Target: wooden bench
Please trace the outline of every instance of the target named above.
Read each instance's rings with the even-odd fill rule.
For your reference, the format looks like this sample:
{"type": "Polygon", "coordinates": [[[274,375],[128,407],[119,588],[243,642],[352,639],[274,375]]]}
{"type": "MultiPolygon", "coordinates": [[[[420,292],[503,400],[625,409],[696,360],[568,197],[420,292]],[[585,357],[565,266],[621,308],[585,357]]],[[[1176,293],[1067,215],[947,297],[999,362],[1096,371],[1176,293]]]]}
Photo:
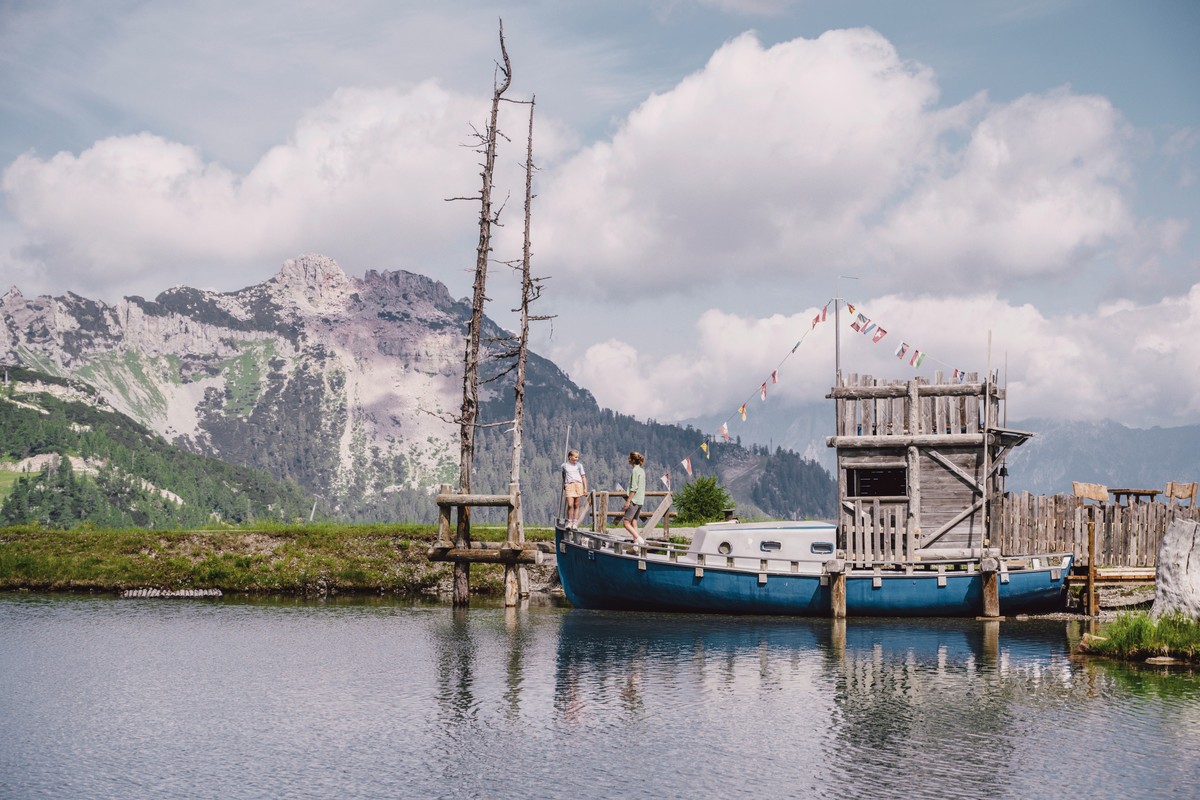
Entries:
{"type": "Polygon", "coordinates": [[[1073,494],[1083,500],[1092,500],[1105,505],[1109,500],[1109,490],[1105,485],[1079,482],[1073,482],[1073,494]]]}
{"type": "Polygon", "coordinates": [[[1187,503],[1187,507],[1194,507],[1197,493],[1197,482],[1186,483],[1174,482],[1168,482],[1163,493],[1164,499],[1168,499],[1168,506],[1174,506],[1177,499],[1182,508],[1186,499],[1187,503]]]}

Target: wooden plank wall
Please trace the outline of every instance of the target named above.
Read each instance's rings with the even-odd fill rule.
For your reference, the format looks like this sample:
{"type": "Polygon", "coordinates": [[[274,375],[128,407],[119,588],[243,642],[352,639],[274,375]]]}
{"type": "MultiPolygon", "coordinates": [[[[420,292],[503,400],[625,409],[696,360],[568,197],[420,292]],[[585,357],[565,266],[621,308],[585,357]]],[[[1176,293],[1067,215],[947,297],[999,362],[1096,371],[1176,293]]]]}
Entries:
{"type": "Polygon", "coordinates": [[[1003,555],[1016,555],[1024,553],[1073,552],[1079,565],[1087,565],[1087,527],[1089,516],[1094,514],[1096,537],[1096,566],[1155,567],[1160,543],[1170,521],[1176,517],[1200,521],[1200,508],[1171,508],[1158,502],[1140,503],[1130,506],[1088,503],[1072,495],[1037,496],[1027,493],[1009,495],[992,510],[1000,515],[1000,545],[1003,555]]]}
{"type": "MultiPolygon", "coordinates": [[[[967,395],[935,396],[920,395],[918,399],[918,431],[908,431],[909,398],[905,396],[874,398],[847,398],[838,401],[837,436],[969,433],[978,433],[981,429],[982,415],[981,394],[967,395]]],[[[905,386],[904,381],[880,381],[869,375],[849,374],[842,382],[843,387],[905,386]]],[[[943,372],[937,371],[931,384],[940,386],[946,383],[943,372]]],[[[965,384],[979,384],[979,373],[968,373],[965,380],[965,384]]],[[[929,386],[931,381],[917,377],[918,385],[929,386]]],[[[998,403],[998,398],[992,397],[993,406],[998,403]]]]}

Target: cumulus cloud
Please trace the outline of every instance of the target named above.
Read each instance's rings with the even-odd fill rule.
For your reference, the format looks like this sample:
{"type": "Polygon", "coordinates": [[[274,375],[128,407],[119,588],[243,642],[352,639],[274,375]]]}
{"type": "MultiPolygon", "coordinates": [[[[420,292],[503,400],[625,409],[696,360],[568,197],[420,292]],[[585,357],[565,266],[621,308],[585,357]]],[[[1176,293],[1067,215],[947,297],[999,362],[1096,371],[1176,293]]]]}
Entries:
{"type": "MultiPolygon", "coordinates": [[[[17,261],[53,271],[56,283],[81,291],[100,289],[154,293],[180,281],[226,289],[244,286],[248,267],[261,272],[302,251],[326,252],[362,269],[451,260],[471,264],[478,205],[445,199],[478,194],[478,168],[469,124],[483,121],[486,105],[428,82],[408,89],[342,89],[298,121],[290,141],[270,149],[246,174],[239,175],[217,163],[206,162],[195,148],[148,133],[104,139],[77,155],[63,152],[46,159],[32,152],[21,156],[4,171],[3,190],[25,241],[17,261]]],[[[542,133],[552,153],[560,126],[550,123],[542,133]]],[[[513,172],[515,158],[501,167],[513,172]]]]}
{"type": "Polygon", "coordinates": [[[786,263],[789,269],[814,270],[823,260],[855,258],[867,216],[877,211],[911,172],[913,162],[925,160],[945,117],[927,112],[938,93],[930,71],[901,60],[892,45],[872,30],[830,31],[815,40],[796,39],[765,50],[751,33],[738,37],[718,50],[703,69],[664,94],[653,96],[635,110],[611,141],[594,144],[543,181],[540,193],[545,211],[539,221],[539,251],[549,260],[563,263],[582,277],[603,276],[605,282],[637,275],[651,290],[735,269],[748,275],[772,273],[786,263]]]}
{"type": "MultiPolygon", "coordinates": [[[[842,373],[868,374],[884,380],[906,380],[919,376],[931,379],[938,370],[948,377],[957,369],[985,374],[989,362],[1009,388],[1008,414],[1011,419],[1042,417],[1087,420],[1113,419],[1139,426],[1194,424],[1200,403],[1200,283],[1185,295],[1143,305],[1124,300],[1081,315],[1049,316],[1030,304],[1014,304],[992,293],[941,297],[889,295],[863,300],[855,308],[887,331],[879,343],[850,329],[850,315],[842,308],[842,373]],[[894,356],[901,341],[926,355],[919,368],[894,356]]],[[[828,321],[813,328],[810,320],[820,309],[810,308],[796,315],[758,319],[709,309],[696,319],[692,346],[682,352],[653,356],[615,338],[592,346],[573,366],[572,375],[592,389],[601,404],[641,418],[682,419],[731,410],[757,395],[758,386],[778,367],[781,381],[770,387],[769,397],[795,403],[821,401],[832,381],[834,313],[830,307],[828,321]]]]}
{"type": "Polygon", "coordinates": [[[1061,90],[1042,96],[1025,96],[1009,104],[990,107],[973,125],[966,146],[945,152],[936,171],[923,177],[873,234],[874,252],[909,274],[968,266],[947,276],[959,287],[980,281],[994,286],[1013,278],[1055,274],[1074,267],[1132,232],[1132,220],[1122,191],[1130,170],[1121,155],[1127,134],[1120,117],[1104,98],[1076,96],[1061,90]]]}
{"type": "Polygon", "coordinates": [[[751,33],[723,45],[702,70],[638,107],[611,141],[593,144],[543,182],[545,211],[540,223],[540,252],[603,289],[635,275],[650,290],[689,287],[733,270],[746,277],[806,278],[831,267],[886,267],[887,279],[898,289],[914,278],[953,270],[943,282],[950,289],[1061,274],[1134,233],[1125,197],[1129,173],[1126,124],[1107,100],[1058,90],[998,105],[982,95],[950,108],[937,107],[938,88],[931,70],[901,58],[889,42],[873,30],[830,30],[815,40],[797,39],[765,49],[751,33]]]}

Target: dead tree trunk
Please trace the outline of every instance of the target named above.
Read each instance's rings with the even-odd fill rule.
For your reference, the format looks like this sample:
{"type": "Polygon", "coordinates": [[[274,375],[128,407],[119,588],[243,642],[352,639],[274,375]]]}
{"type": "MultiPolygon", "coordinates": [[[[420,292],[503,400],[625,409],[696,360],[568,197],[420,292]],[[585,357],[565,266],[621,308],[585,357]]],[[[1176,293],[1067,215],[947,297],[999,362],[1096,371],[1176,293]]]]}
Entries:
{"type": "MultiPolygon", "coordinates": [[[[512,458],[510,481],[517,488],[516,497],[517,505],[515,509],[516,530],[509,533],[519,542],[524,541],[523,518],[520,502],[520,474],[522,454],[526,366],[530,321],[549,319],[545,316],[535,317],[530,315],[530,306],[541,294],[540,279],[532,279],[530,271],[531,252],[530,239],[532,194],[533,156],[532,140],[536,97],[529,101],[530,109],[526,161],[525,213],[522,263],[521,324],[517,351],[512,458]]],[[[506,604],[517,595],[527,596],[528,591],[524,567],[514,565],[506,568],[505,579],[506,604]]]]}
{"type": "MultiPolygon", "coordinates": [[[[460,472],[459,491],[464,494],[471,494],[471,477],[474,460],[475,433],[478,416],[478,402],[480,343],[484,304],[486,300],[486,278],[491,249],[491,227],[494,221],[492,206],[493,175],[495,163],[499,104],[502,96],[511,83],[511,67],[504,40],[502,21],[499,36],[503,64],[498,66],[500,80],[495,82],[489,122],[483,137],[484,158],[480,199],[480,227],[472,304],[472,313],[468,329],[464,362],[464,378],[463,399],[460,417],[460,472]]],[[[469,605],[469,563],[455,561],[454,572],[453,606],[469,605]]],[[[459,506],[455,546],[461,548],[470,547],[470,506],[459,506]]]]}

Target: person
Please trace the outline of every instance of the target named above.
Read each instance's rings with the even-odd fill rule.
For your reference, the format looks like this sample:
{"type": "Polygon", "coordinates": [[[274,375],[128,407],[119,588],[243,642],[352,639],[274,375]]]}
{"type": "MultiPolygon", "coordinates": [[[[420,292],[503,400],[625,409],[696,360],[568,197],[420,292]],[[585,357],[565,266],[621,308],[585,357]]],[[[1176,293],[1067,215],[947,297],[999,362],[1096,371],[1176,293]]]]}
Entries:
{"type": "Polygon", "coordinates": [[[627,458],[631,467],[630,483],[623,518],[623,525],[632,538],[635,545],[642,545],[646,541],[638,534],[637,521],[645,501],[645,474],[643,466],[645,460],[644,456],[636,451],[632,451],[627,458]]]}
{"type": "Polygon", "coordinates": [[[572,449],[567,453],[567,461],[561,465],[564,483],[564,492],[567,504],[568,525],[573,528],[580,522],[578,518],[579,512],[580,500],[587,492],[587,480],[585,471],[580,459],[579,451],[572,449]]]}

